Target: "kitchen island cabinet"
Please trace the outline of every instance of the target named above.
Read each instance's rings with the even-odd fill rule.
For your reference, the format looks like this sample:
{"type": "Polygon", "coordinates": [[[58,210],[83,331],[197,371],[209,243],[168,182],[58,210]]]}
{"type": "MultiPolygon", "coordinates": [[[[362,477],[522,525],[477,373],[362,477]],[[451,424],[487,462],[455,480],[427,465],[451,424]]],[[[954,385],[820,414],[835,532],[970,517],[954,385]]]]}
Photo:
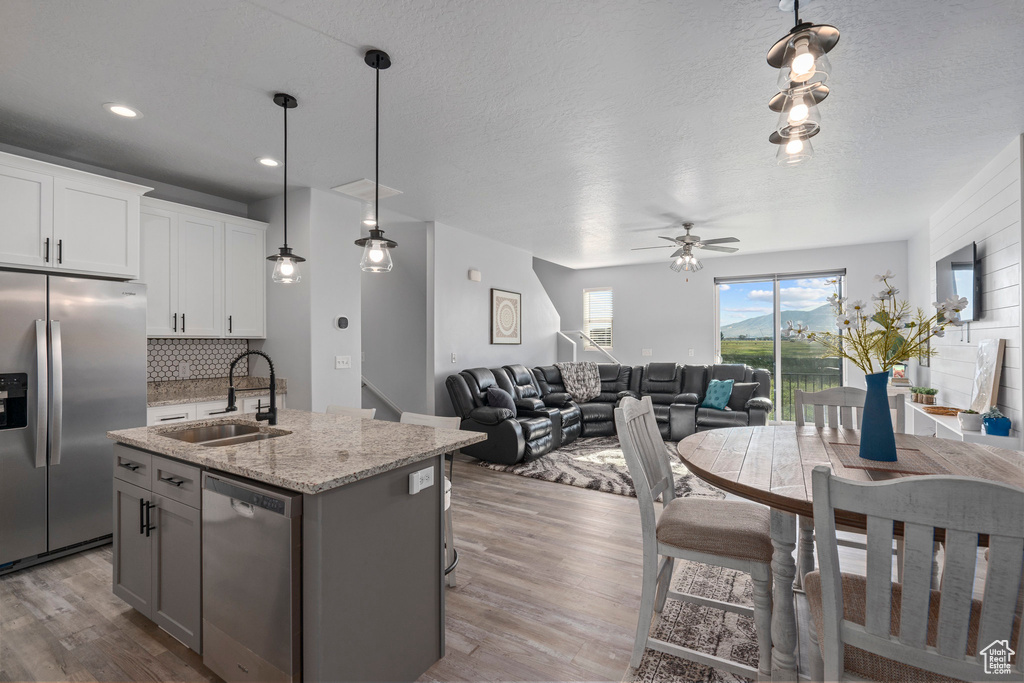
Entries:
{"type": "MultiPolygon", "coordinates": [[[[413,681],[444,655],[443,514],[443,454],[487,438],[482,434],[283,409],[274,428],[254,421],[252,416],[236,415],[229,418],[125,430],[108,434],[128,453],[181,462],[180,464],[302,494],[301,549],[301,677],[305,680],[413,681]],[[167,434],[187,428],[228,424],[255,425],[271,438],[218,447],[176,440],[167,434]],[[412,494],[411,474],[431,477],[433,483],[412,494]]],[[[253,667],[241,660],[234,672],[214,669],[228,680],[255,680],[240,669],[253,667]]],[[[204,636],[204,659],[215,657],[221,633],[213,643],[204,636]]],[[[245,581],[246,567],[238,566],[238,581],[245,581]]]]}

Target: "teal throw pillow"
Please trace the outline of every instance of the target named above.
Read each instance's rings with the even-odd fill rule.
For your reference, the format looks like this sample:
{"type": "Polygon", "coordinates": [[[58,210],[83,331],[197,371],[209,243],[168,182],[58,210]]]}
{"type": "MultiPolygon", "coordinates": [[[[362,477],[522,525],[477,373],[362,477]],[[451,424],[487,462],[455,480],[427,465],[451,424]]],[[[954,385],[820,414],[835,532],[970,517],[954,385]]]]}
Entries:
{"type": "Polygon", "coordinates": [[[713,380],[710,381],[702,407],[720,410],[724,410],[728,404],[733,388],[734,380],[713,380]]]}

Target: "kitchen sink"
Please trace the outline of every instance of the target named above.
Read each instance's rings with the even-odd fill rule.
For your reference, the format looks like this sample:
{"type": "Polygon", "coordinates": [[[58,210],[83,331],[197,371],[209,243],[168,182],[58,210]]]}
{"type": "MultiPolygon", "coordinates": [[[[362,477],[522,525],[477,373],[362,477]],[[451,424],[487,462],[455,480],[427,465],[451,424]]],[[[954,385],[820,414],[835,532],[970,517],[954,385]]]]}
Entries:
{"type": "Polygon", "coordinates": [[[235,445],[245,443],[270,439],[286,434],[286,432],[281,434],[273,433],[260,432],[202,442],[198,444],[204,447],[217,447],[235,445]]]}
{"type": "Polygon", "coordinates": [[[260,433],[260,427],[251,423],[226,423],[213,425],[162,432],[161,436],[180,440],[191,443],[202,443],[229,438],[256,435],[260,433]]]}

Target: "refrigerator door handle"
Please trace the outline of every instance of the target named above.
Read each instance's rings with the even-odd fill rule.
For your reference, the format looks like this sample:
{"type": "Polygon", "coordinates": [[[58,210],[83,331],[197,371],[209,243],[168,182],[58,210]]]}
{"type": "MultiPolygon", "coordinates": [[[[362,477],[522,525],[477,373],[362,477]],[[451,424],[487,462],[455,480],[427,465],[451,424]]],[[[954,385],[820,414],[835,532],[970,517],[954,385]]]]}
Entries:
{"type": "Polygon", "coordinates": [[[61,456],[63,383],[62,379],[63,371],[62,346],[60,321],[51,320],[52,383],[52,402],[50,439],[51,443],[51,465],[60,465],[61,456]]]}
{"type": "Polygon", "coordinates": [[[46,466],[48,411],[47,401],[48,393],[47,338],[46,321],[38,318],[35,322],[36,332],[36,372],[37,376],[36,391],[36,423],[35,446],[35,468],[42,468],[46,466]]]}

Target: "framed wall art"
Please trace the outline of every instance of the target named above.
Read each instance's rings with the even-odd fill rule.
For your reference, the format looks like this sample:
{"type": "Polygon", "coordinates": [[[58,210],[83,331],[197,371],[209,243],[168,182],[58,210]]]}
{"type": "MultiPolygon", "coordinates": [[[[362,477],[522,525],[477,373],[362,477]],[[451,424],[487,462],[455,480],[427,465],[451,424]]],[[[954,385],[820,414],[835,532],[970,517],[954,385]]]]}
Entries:
{"type": "Polygon", "coordinates": [[[979,342],[972,396],[971,409],[981,413],[996,405],[1005,348],[1005,339],[984,339],[979,342]]]}
{"type": "Polygon", "coordinates": [[[522,340],[521,329],[521,294],[492,288],[491,293],[491,344],[521,344],[522,340]]]}

